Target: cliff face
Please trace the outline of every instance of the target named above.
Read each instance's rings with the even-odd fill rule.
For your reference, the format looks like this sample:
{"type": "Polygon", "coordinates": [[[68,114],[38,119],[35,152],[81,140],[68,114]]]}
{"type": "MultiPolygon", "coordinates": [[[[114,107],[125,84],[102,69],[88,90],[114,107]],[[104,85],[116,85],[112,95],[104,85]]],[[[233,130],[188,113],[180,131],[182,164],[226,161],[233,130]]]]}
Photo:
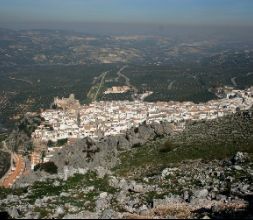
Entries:
{"type": "Polygon", "coordinates": [[[17,152],[21,154],[27,154],[31,151],[33,146],[32,145],[31,135],[34,130],[41,124],[42,119],[39,114],[31,114],[33,115],[26,114],[15,126],[15,130],[13,130],[6,140],[7,148],[8,146],[9,150],[17,152]]]}
{"type": "Polygon", "coordinates": [[[164,122],[159,124],[153,124],[149,125],[143,124],[137,128],[133,128],[127,131],[126,135],[111,136],[103,138],[96,142],[88,138],[79,141],[73,146],[67,146],[63,148],[60,152],[56,153],[52,160],[58,167],[62,171],[65,165],[75,168],[83,168],[101,166],[109,168],[113,167],[118,161],[117,155],[122,151],[126,150],[130,150],[132,148],[139,147],[147,142],[152,141],[159,137],[168,136],[172,133],[172,129],[169,123],[164,122]]]}

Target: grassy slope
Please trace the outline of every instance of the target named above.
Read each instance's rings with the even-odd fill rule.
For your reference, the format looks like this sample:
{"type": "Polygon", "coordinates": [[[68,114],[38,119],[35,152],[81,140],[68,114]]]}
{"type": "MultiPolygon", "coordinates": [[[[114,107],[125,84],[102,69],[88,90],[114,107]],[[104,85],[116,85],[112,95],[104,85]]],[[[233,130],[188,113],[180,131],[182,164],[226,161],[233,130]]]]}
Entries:
{"type": "Polygon", "coordinates": [[[139,148],[134,149],[130,152],[125,152],[121,154],[121,164],[113,169],[119,174],[125,176],[136,174],[139,174],[143,176],[162,169],[169,166],[171,164],[181,162],[185,160],[200,159],[208,160],[219,159],[223,159],[231,157],[238,151],[248,152],[253,154],[253,126],[252,119],[246,119],[239,115],[235,115],[212,121],[206,123],[200,122],[194,124],[188,125],[185,131],[170,138],[170,146],[166,146],[167,139],[161,140],[160,141],[147,144],[139,148]],[[170,148],[167,151],[166,148],[170,148]]]}

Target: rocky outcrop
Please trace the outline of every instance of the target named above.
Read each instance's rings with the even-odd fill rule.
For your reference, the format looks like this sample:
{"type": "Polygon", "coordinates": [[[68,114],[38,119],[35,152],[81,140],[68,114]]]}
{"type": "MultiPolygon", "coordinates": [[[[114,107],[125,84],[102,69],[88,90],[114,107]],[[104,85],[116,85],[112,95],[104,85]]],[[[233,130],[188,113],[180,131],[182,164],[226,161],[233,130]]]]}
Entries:
{"type": "Polygon", "coordinates": [[[126,150],[130,150],[131,148],[140,146],[159,137],[168,136],[172,133],[172,129],[170,123],[150,124],[152,125],[142,124],[137,128],[133,128],[127,131],[125,135],[110,136],[102,138],[98,141],[94,141],[90,138],[86,138],[78,141],[75,145],[71,146],[66,146],[60,151],[55,154],[52,160],[57,166],[60,171],[62,170],[65,165],[75,168],[92,168],[100,166],[108,168],[112,168],[118,161],[117,156],[119,152],[126,150]]]}
{"type": "Polygon", "coordinates": [[[228,217],[237,218],[241,217],[252,218],[252,198],[253,194],[252,181],[253,169],[252,154],[238,151],[233,157],[220,160],[189,160],[174,164],[169,164],[161,169],[152,168],[155,172],[139,176],[138,180],[134,178],[117,176],[111,169],[118,161],[118,154],[123,151],[128,151],[134,148],[143,147],[143,144],[150,142],[159,137],[168,137],[172,140],[189,144],[202,145],[210,141],[210,145],[216,142],[231,144],[249,143],[252,139],[252,112],[246,111],[212,121],[199,122],[188,124],[185,131],[179,134],[173,134],[170,124],[166,123],[148,125],[144,124],[129,130],[123,135],[104,137],[97,141],[87,138],[80,140],[73,146],[66,146],[56,153],[52,159],[58,167],[59,173],[53,176],[42,172],[35,172],[19,181],[15,186],[27,186],[28,192],[21,196],[7,197],[0,202],[0,206],[7,207],[4,211],[8,211],[11,216],[19,216],[23,213],[33,214],[36,219],[46,212],[47,217],[56,218],[143,218],[147,217],[156,218],[219,218],[228,217]],[[39,196],[33,204],[27,205],[28,198],[33,198],[34,194],[39,196]],[[7,204],[17,204],[16,210],[12,210],[7,204]],[[35,181],[42,181],[35,187],[30,185],[35,181]],[[37,194],[42,189],[50,194],[37,194]]]}
{"type": "MultiPolygon", "coordinates": [[[[171,124],[164,122],[160,123],[156,123],[148,125],[144,123],[137,128],[133,128],[128,130],[125,134],[113,136],[104,137],[96,141],[89,138],[82,139],[77,141],[74,145],[70,145],[66,146],[60,150],[55,153],[51,160],[57,166],[58,170],[58,177],[63,178],[64,174],[64,170],[67,166],[69,176],[79,172],[81,168],[95,169],[99,167],[102,167],[108,170],[115,166],[119,161],[118,154],[124,151],[130,150],[135,147],[139,147],[144,144],[157,138],[171,135],[173,131],[172,130],[171,124]]],[[[26,186],[38,180],[46,178],[51,175],[44,172],[36,171],[37,172],[32,172],[27,176],[22,177],[16,182],[15,187],[26,186]]]]}
{"type": "Polygon", "coordinates": [[[232,160],[233,164],[241,164],[249,161],[250,159],[249,154],[247,153],[237,152],[237,153],[233,158],[232,160]]]}
{"type": "Polygon", "coordinates": [[[31,136],[32,132],[34,132],[37,127],[41,124],[42,120],[43,120],[39,114],[35,113],[27,113],[15,126],[15,128],[11,133],[6,140],[7,147],[11,150],[19,153],[20,154],[26,154],[30,152],[31,152],[33,145],[32,146],[31,136]]]}
{"type": "Polygon", "coordinates": [[[23,193],[15,193],[1,198],[0,203],[0,211],[8,212],[11,217],[16,218],[60,218],[67,219],[71,218],[76,219],[94,218],[98,219],[135,218],[152,218],[156,219],[177,218],[203,218],[207,219],[212,218],[222,219],[226,217],[236,219],[243,218],[250,219],[253,217],[252,206],[252,200],[253,190],[252,183],[253,165],[249,154],[241,152],[237,152],[232,158],[224,160],[215,160],[207,162],[200,160],[185,161],[179,164],[174,164],[174,167],[168,167],[153,175],[144,177],[134,180],[127,177],[121,177],[116,175],[102,167],[97,167],[95,172],[88,169],[79,170],[84,174],[76,176],[72,175],[67,180],[59,179],[59,176],[51,176],[51,179],[45,179],[41,182],[27,188],[23,193]],[[235,166],[241,166],[240,170],[235,169],[235,166]]]}
{"type": "MultiPolygon", "coordinates": [[[[170,140],[182,147],[189,145],[199,146],[208,145],[216,146],[218,144],[225,146],[241,146],[242,142],[245,145],[253,143],[253,117],[252,110],[239,112],[236,114],[210,121],[192,122],[187,124],[186,128],[182,133],[174,134],[170,123],[165,122],[148,125],[144,123],[139,126],[140,127],[129,129],[125,134],[114,136],[103,137],[97,141],[87,138],[78,141],[76,144],[64,147],[59,151],[55,153],[51,160],[58,166],[59,175],[63,175],[65,166],[67,166],[70,173],[79,173],[78,169],[83,168],[93,169],[96,167],[103,167],[107,169],[110,169],[120,162],[117,156],[123,151],[127,151],[142,146],[146,143],[153,141],[160,137],[170,137],[170,140]]],[[[32,173],[29,177],[21,178],[17,184],[26,184],[26,182],[30,184],[36,179],[35,175],[41,175],[32,173]]],[[[234,157],[236,169],[240,169],[239,161],[247,160],[240,155],[234,157]]]]}

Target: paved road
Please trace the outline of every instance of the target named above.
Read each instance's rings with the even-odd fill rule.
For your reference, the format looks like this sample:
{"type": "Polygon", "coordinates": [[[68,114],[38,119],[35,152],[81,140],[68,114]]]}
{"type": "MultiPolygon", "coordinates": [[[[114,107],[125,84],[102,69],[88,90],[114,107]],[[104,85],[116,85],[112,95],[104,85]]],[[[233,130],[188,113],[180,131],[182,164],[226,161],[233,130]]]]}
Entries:
{"type": "Polygon", "coordinates": [[[96,101],[98,95],[103,83],[106,76],[108,72],[108,71],[104,73],[103,74],[102,79],[101,79],[99,87],[94,97],[93,101],[96,101]]]}
{"type": "Polygon", "coordinates": [[[232,79],[231,77],[231,81],[236,88],[238,86],[236,80],[237,77],[233,77],[232,79]]]}
{"type": "Polygon", "coordinates": [[[28,80],[22,79],[18,79],[14,77],[9,77],[9,79],[18,81],[26,83],[33,86],[33,82],[28,80]]]}
{"type": "Polygon", "coordinates": [[[128,77],[121,73],[122,71],[128,67],[129,66],[124,66],[117,72],[118,78],[123,77],[125,80],[126,85],[130,87],[133,87],[130,82],[130,79],[128,77]]]}
{"type": "Polygon", "coordinates": [[[123,66],[117,73],[119,79],[121,77],[125,79],[125,81],[126,85],[134,91],[134,94],[132,96],[133,100],[137,100],[136,99],[135,95],[138,93],[138,89],[135,87],[130,83],[130,79],[126,76],[123,74],[122,75],[122,71],[128,67],[127,65],[125,66],[123,66]]]}
{"type": "Polygon", "coordinates": [[[23,174],[25,167],[25,163],[23,157],[20,155],[14,154],[13,156],[14,162],[15,160],[16,168],[14,170],[10,170],[10,171],[5,177],[3,181],[2,186],[6,188],[11,188],[12,186],[19,177],[23,174]]]}
{"type": "Polygon", "coordinates": [[[171,90],[173,86],[176,81],[174,79],[173,82],[172,80],[168,86],[168,90],[171,90]]]}

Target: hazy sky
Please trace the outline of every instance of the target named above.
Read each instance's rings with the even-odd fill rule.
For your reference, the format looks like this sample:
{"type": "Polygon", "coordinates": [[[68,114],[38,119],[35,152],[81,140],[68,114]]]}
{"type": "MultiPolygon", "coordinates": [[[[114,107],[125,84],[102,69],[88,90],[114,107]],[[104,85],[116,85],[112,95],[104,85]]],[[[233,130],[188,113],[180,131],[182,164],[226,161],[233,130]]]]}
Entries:
{"type": "Polygon", "coordinates": [[[127,23],[144,23],[148,24],[152,23],[166,25],[166,24],[181,25],[214,25],[245,26],[253,26],[253,0],[0,0],[0,26],[22,25],[31,23],[44,24],[57,23],[75,22],[79,23],[86,22],[127,23]]]}

